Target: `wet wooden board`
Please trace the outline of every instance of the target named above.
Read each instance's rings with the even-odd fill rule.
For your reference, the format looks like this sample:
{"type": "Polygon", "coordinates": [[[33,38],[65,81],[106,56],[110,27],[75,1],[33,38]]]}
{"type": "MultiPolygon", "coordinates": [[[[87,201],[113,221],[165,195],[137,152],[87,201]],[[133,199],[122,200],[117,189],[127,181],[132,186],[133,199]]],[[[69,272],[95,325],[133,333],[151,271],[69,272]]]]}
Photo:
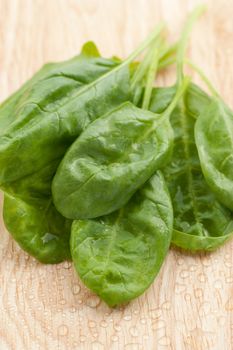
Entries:
{"type": "MultiPolygon", "coordinates": [[[[193,255],[185,254],[178,250],[171,249],[159,275],[147,292],[126,307],[114,310],[110,309],[82,285],[75,273],[72,264],[68,262],[54,266],[47,266],[40,264],[23,252],[9,236],[1,220],[0,230],[0,350],[7,350],[52,350],[74,349],[97,350],[111,349],[128,350],[229,350],[233,348],[233,240],[213,254],[193,255]]],[[[82,44],[91,39],[95,41],[103,55],[110,56],[114,54],[124,57],[144,38],[159,20],[163,19],[169,23],[169,35],[172,40],[177,38],[186,15],[199,1],[192,0],[18,0],[0,0],[0,100],[4,99],[28,78],[45,62],[66,59],[78,53],[82,44]]],[[[194,61],[201,66],[228,103],[233,107],[233,23],[232,19],[233,7],[233,0],[209,0],[207,12],[196,26],[192,36],[189,53],[194,61]]],[[[174,70],[169,70],[166,74],[160,75],[159,84],[167,84],[175,78],[174,70]]]]}

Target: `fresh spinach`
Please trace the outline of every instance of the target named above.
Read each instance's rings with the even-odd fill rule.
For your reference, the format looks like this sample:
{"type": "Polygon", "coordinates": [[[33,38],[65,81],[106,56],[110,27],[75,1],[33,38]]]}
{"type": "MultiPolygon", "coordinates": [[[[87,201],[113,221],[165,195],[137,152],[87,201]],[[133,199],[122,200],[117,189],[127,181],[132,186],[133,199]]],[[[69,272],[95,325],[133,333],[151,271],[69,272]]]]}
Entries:
{"type": "MultiPolygon", "coordinates": [[[[172,114],[170,119],[174,132],[174,143],[173,154],[170,163],[163,169],[171,196],[174,212],[174,225],[172,243],[182,248],[194,251],[197,250],[212,250],[217,248],[233,235],[233,220],[231,212],[220,203],[209,188],[202,173],[194,138],[194,133],[195,117],[199,119],[199,113],[196,107],[198,104],[197,86],[190,85],[182,100],[172,114]],[[189,103],[193,98],[196,103],[189,103]]],[[[151,104],[150,109],[156,113],[165,107],[161,102],[165,103],[164,95],[169,100],[174,88],[165,88],[155,89],[152,94],[151,104]]],[[[203,104],[205,94],[200,90],[200,99],[202,102],[199,106],[203,104]]],[[[206,105],[209,105],[209,99],[206,95],[206,105]]]]}
{"type": "Polygon", "coordinates": [[[73,72],[72,63],[68,63],[67,71],[57,73],[38,81],[33,85],[28,97],[27,89],[23,96],[23,101],[16,109],[17,118],[6,128],[0,138],[0,187],[9,194],[16,195],[22,199],[32,203],[36,202],[38,198],[51,195],[50,187],[52,178],[61,159],[69,146],[92,121],[124,102],[130,100],[133,92],[130,86],[132,61],[156,40],[164,26],[159,25],[137,49],[125,61],[101,59],[96,49],[90,48],[90,44],[85,49],[81,59],[77,59],[82,64],[77,64],[76,72],[73,72]],[[90,66],[89,60],[93,60],[90,66]]]}
{"type": "MultiPolygon", "coordinates": [[[[206,107],[200,115],[195,126],[195,138],[201,165],[203,173],[208,184],[217,197],[219,201],[231,210],[233,210],[233,147],[233,112],[223,101],[205,77],[204,77],[213,94],[211,101],[206,107]]],[[[204,75],[202,72],[202,78],[204,75]]]]}
{"type": "MultiPolygon", "coordinates": [[[[197,85],[192,82],[191,81],[188,87],[182,97],[185,101],[186,108],[189,115],[195,119],[197,119],[204,108],[209,105],[211,100],[208,94],[205,92],[197,85]]],[[[174,85],[169,87],[153,88],[150,103],[149,110],[162,114],[169,105],[174,97],[177,87],[178,86],[174,85]]]]}
{"type": "Polygon", "coordinates": [[[116,66],[117,62],[101,58],[97,48],[93,42],[88,42],[83,45],[80,55],[74,57],[66,61],[54,63],[47,63],[30,79],[5,101],[0,106],[0,135],[4,134],[6,129],[18,116],[19,111],[25,103],[29,101],[33,102],[39,98],[37,89],[41,87],[42,89],[40,97],[42,101],[43,93],[45,98],[47,93],[48,96],[48,90],[51,89],[50,98],[56,103],[77,88],[82,85],[84,81],[90,82],[90,73],[96,71],[96,77],[106,72],[108,68],[110,69],[116,66]],[[61,92],[62,84],[64,87],[64,96],[61,92]]]}
{"type": "Polygon", "coordinates": [[[108,214],[122,207],[145,181],[168,160],[171,153],[173,136],[168,117],[186,88],[186,80],[175,95],[171,103],[163,113],[158,115],[136,107],[130,102],[124,104],[92,123],[73,144],[64,157],[58,168],[52,184],[53,200],[56,207],[63,216],[72,219],[92,218],[108,214]]]}
{"type": "MultiPolygon", "coordinates": [[[[168,184],[172,200],[174,212],[174,224],[172,242],[179,247],[193,251],[198,250],[212,250],[217,248],[233,235],[233,222],[232,213],[219,202],[208,186],[203,176],[198,155],[194,137],[194,128],[196,120],[199,120],[200,116],[211,103],[211,98],[194,84],[190,85],[180,100],[170,119],[175,134],[173,154],[171,161],[164,169],[164,173],[168,184]]],[[[199,10],[196,11],[188,21],[185,27],[178,50],[178,84],[181,84],[183,80],[183,64],[187,38],[193,23],[199,14],[199,10]]],[[[174,88],[175,87],[158,89],[153,92],[150,109],[155,112],[160,111],[166,107],[165,100],[169,104],[169,99],[174,88]],[[163,104],[160,103],[162,98],[163,104]]]]}
{"type": "Polygon", "coordinates": [[[3,214],[6,227],[22,248],[42,263],[58,263],[72,257],[76,269],[83,282],[109,305],[114,306],[127,302],[143,293],[154,280],[166,256],[171,241],[176,246],[193,251],[215,249],[233,236],[233,201],[231,197],[233,186],[233,176],[231,170],[233,166],[233,135],[232,130],[233,114],[213,88],[201,70],[185,59],[187,40],[194,22],[203,11],[203,7],[198,7],[189,17],[178,44],[168,47],[161,33],[161,25],[124,61],[117,58],[105,59],[101,57],[95,45],[90,42],[85,44],[80,55],[68,61],[46,65],[19,90],[0,106],[0,186],[5,192],[3,214]],[[173,62],[175,52],[177,65],[177,80],[174,86],[163,88],[152,88],[156,71],[173,62]],[[185,62],[197,70],[212,92],[210,96],[184,76],[183,67],[185,62]],[[146,48],[147,52],[142,62],[135,62],[135,58],[146,48]]]}
{"type": "Polygon", "coordinates": [[[108,305],[113,306],[127,302],[143,293],[153,281],[159,270],[166,256],[169,246],[172,232],[173,212],[169,194],[162,174],[158,172],[139,190],[135,194],[127,204],[126,206],[110,215],[91,220],[78,220],[73,222],[71,236],[71,252],[75,267],[80,277],[87,286],[101,297],[108,305]]]}
{"type": "MultiPolygon", "coordinates": [[[[4,215],[4,220],[8,230],[21,247],[43,263],[56,263],[70,258],[69,247],[70,223],[58,213],[52,203],[50,186],[53,174],[59,161],[59,157],[53,161],[48,161],[61,154],[62,145],[59,150],[55,148],[55,143],[51,142],[50,158],[43,147],[37,148],[36,140],[32,141],[36,131],[40,140],[45,136],[41,130],[43,123],[50,123],[46,116],[50,113],[44,113],[43,117],[30,112],[27,116],[22,112],[30,106],[34,109],[37,104],[42,108],[51,111],[69,100],[78,89],[117,66],[118,62],[101,58],[94,43],[88,42],[83,47],[80,55],[64,62],[47,64],[30,80],[18,91],[0,106],[0,129],[1,141],[7,140],[8,129],[14,129],[14,136],[8,140],[7,153],[2,155],[5,161],[0,172],[5,180],[3,187],[13,194],[5,194],[4,215]],[[37,167],[37,163],[45,161],[49,163],[37,171],[37,167]],[[24,175],[28,168],[33,170],[32,174],[24,175]],[[34,157],[33,163],[29,165],[29,160],[34,157]]],[[[69,145],[64,143],[64,149],[69,145]]],[[[3,142],[0,147],[4,147],[3,142]]]]}
{"type": "Polygon", "coordinates": [[[67,152],[60,165],[54,178],[52,189],[55,206],[64,216],[73,219],[78,218],[82,219],[102,216],[120,208],[127,202],[135,191],[154,173],[155,169],[161,166],[170,157],[172,145],[172,131],[168,120],[157,129],[157,119],[153,113],[139,109],[131,103],[127,102],[108,114],[92,123],[67,152]]]}
{"type": "Polygon", "coordinates": [[[4,131],[0,138],[0,185],[2,189],[27,201],[33,202],[42,196],[50,196],[51,180],[59,163],[67,148],[86,126],[89,122],[100,114],[108,107],[117,105],[122,102],[129,99],[129,70],[127,65],[116,71],[113,69],[120,66],[115,61],[107,60],[97,57],[85,56],[68,63],[64,72],[58,67],[55,72],[36,82],[21,96],[20,103],[15,105],[15,113],[16,117],[4,131]]]}
{"type": "Polygon", "coordinates": [[[135,70],[134,65],[130,63],[133,57],[138,53],[154,38],[160,33],[159,27],[154,34],[126,61],[119,68],[120,60],[116,59],[109,60],[101,58],[95,45],[89,42],[85,44],[80,55],[66,62],[49,64],[42,68],[32,79],[1,106],[0,111],[0,128],[2,136],[2,154],[0,151],[3,161],[0,173],[6,181],[2,186],[9,194],[5,195],[4,216],[6,224],[9,231],[22,248],[44,263],[50,263],[59,262],[69,257],[67,246],[69,238],[69,221],[63,218],[56,210],[52,203],[50,185],[55,170],[65,150],[76,135],[78,128],[82,129],[90,120],[92,110],[93,116],[102,108],[106,108],[107,100],[110,106],[113,98],[112,106],[129,97],[128,76],[135,70]],[[83,110],[81,115],[65,115],[69,112],[63,110],[63,117],[70,121],[63,120],[63,129],[55,114],[72,100],[71,108],[79,108],[88,98],[88,90],[90,101],[86,101],[87,110],[83,110]],[[81,102],[77,104],[75,96],[84,86],[84,97],[81,93],[81,102]],[[98,81],[99,77],[105,77],[108,72],[106,85],[101,86],[105,82],[98,81]],[[13,223],[13,213],[18,214],[17,224],[13,223]],[[101,98],[97,101],[96,85],[99,90],[101,98]],[[97,107],[102,98],[103,107],[97,107]],[[45,236],[51,239],[47,242],[43,241],[45,236]],[[113,75],[112,70],[117,67],[113,75]],[[105,92],[108,86],[110,91],[105,92]],[[114,89],[110,89],[112,83],[114,89]]]}
{"type": "Polygon", "coordinates": [[[6,227],[21,248],[40,261],[40,262],[48,264],[58,263],[64,260],[70,259],[69,239],[70,235],[71,221],[64,218],[59,214],[50,200],[38,200],[38,203],[33,205],[29,204],[18,198],[5,194],[4,199],[3,216],[6,227]]]}

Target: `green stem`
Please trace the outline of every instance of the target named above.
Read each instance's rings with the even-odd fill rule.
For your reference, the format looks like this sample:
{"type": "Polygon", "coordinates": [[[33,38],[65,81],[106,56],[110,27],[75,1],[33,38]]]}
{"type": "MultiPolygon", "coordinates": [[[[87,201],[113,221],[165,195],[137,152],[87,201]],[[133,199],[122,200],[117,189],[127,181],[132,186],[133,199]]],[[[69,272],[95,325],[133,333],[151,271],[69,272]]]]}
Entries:
{"type": "Polygon", "coordinates": [[[162,118],[159,120],[161,121],[165,119],[170,116],[174,109],[177,105],[181,97],[182,97],[188,86],[190,84],[191,78],[187,76],[188,77],[184,77],[181,83],[181,84],[178,85],[175,95],[172,100],[168,107],[166,109],[162,114],[162,118]]]}
{"type": "Polygon", "coordinates": [[[159,61],[161,65],[165,60],[165,62],[172,58],[173,57],[174,57],[177,52],[177,47],[178,47],[177,43],[176,43],[169,47],[167,47],[160,53],[160,57],[159,61]]]}
{"type": "Polygon", "coordinates": [[[159,71],[175,63],[176,63],[177,59],[176,59],[175,55],[177,52],[177,47],[178,47],[177,43],[167,48],[161,53],[158,65],[158,71],[159,71]]]}
{"type": "Polygon", "coordinates": [[[145,73],[148,69],[149,64],[150,64],[151,57],[151,53],[149,50],[149,52],[145,57],[140,63],[137,68],[132,78],[131,83],[131,85],[132,91],[136,86],[144,77],[145,73]]]}
{"type": "Polygon", "coordinates": [[[73,96],[70,101],[76,98],[87,91],[88,90],[108,77],[122,69],[122,67],[129,65],[138,55],[142,52],[159,36],[161,32],[164,27],[164,24],[159,24],[154,30],[131,54],[121,63],[114,68],[109,71],[90,83],[86,85],[85,85],[78,90],[76,95],[73,96]]]}
{"type": "Polygon", "coordinates": [[[189,37],[193,26],[195,22],[200,16],[204,11],[206,7],[205,5],[199,5],[201,6],[197,6],[194,10],[189,16],[184,26],[183,32],[182,32],[177,52],[177,77],[178,85],[182,83],[183,77],[183,67],[186,49],[188,42],[189,37]]]}
{"type": "Polygon", "coordinates": [[[133,76],[131,83],[131,88],[134,89],[137,84],[142,81],[144,77],[150,66],[151,62],[151,61],[153,58],[152,56],[155,49],[157,47],[160,45],[161,45],[161,39],[159,36],[155,38],[155,39],[148,51],[148,52],[142,62],[140,62],[139,66],[138,66],[136,71],[133,76]],[[158,43],[159,41],[159,45],[158,43]]]}
{"type": "MultiPolygon", "coordinates": [[[[131,88],[134,89],[137,84],[142,81],[151,64],[154,65],[154,71],[162,69],[176,62],[176,61],[175,57],[173,57],[177,50],[177,44],[173,45],[169,47],[166,47],[164,42],[163,42],[159,36],[155,39],[155,40],[144,59],[143,60],[139,65],[136,70],[131,81],[131,88]],[[158,66],[156,69],[156,63],[150,63],[154,61],[154,60],[153,56],[157,56],[154,52],[156,47],[158,48],[158,66]]],[[[157,61],[156,57],[155,57],[156,61],[157,61]]]]}
{"type": "Polygon", "coordinates": [[[159,61],[158,67],[158,71],[162,70],[173,64],[175,64],[177,61],[175,57],[168,57],[170,58],[165,59],[167,60],[159,61]]]}
{"type": "Polygon", "coordinates": [[[143,98],[142,107],[144,109],[148,109],[149,107],[151,96],[152,91],[153,87],[153,82],[155,78],[156,73],[158,68],[159,56],[159,49],[160,48],[156,47],[152,55],[151,63],[148,69],[147,75],[146,84],[145,90],[143,98]]]}
{"type": "Polygon", "coordinates": [[[185,59],[184,62],[188,64],[194,71],[196,71],[207,86],[213,96],[217,97],[221,96],[219,94],[210,81],[201,69],[189,60],[187,59],[185,59]]]}
{"type": "MultiPolygon", "coordinates": [[[[162,23],[160,24],[159,24],[145,40],[128,56],[120,66],[122,66],[121,67],[129,64],[130,63],[142,52],[159,36],[164,27],[164,24],[162,23]]],[[[118,67],[115,68],[115,69],[116,70],[118,67]]]]}

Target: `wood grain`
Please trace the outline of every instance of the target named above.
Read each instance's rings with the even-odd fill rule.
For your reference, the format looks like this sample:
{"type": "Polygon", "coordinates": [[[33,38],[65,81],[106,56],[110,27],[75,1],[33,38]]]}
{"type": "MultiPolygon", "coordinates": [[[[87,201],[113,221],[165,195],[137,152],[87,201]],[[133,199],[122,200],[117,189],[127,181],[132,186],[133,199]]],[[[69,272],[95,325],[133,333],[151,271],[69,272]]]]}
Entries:
{"type": "MultiPolygon", "coordinates": [[[[0,227],[0,350],[69,349],[102,350],[106,349],[145,350],[229,350],[233,348],[233,240],[214,253],[203,255],[188,255],[172,248],[162,269],[152,287],[142,296],[127,306],[116,310],[111,310],[95,296],[85,288],[75,274],[72,264],[67,262],[54,266],[47,266],[40,264],[23,252],[9,236],[1,220],[0,227]]],[[[104,56],[113,55],[126,56],[147,34],[159,20],[163,19],[169,23],[169,33],[171,40],[177,38],[186,14],[199,2],[194,0],[65,0],[0,0],[0,100],[4,99],[36,71],[44,62],[65,59],[78,53],[82,44],[87,40],[94,39],[104,56]]],[[[193,32],[190,48],[190,54],[194,61],[202,67],[229,104],[233,106],[232,88],[233,84],[233,23],[232,19],[233,7],[233,0],[209,0],[207,11],[193,32]]],[[[174,72],[170,71],[160,76],[159,83],[164,84],[174,79],[174,72]]]]}

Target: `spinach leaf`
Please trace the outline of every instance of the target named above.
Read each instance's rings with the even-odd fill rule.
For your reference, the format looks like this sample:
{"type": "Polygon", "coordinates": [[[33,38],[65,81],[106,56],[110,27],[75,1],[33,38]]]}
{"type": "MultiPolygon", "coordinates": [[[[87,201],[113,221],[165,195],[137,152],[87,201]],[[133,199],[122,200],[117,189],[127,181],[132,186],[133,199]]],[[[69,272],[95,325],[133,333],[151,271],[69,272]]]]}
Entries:
{"type": "Polygon", "coordinates": [[[187,85],[186,82],[176,93],[174,98],[163,114],[156,115],[150,112],[136,107],[129,101],[92,123],[73,144],[64,157],[58,168],[52,184],[53,200],[56,207],[63,216],[74,219],[92,218],[108,214],[122,207],[146,180],[169,159],[171,153],[173,136],[169,120],[170,112],[175,106],[187,85]]]}
{"type": "Polygon", "coordinates": [[[114,59],[109,61],[96,56],[95,50],[86,48],[82,64],[77,67],[77,71],[74,75],[70,70],[56,74],[51,77],[37,81],[29,95],[25,97],[17,110],[17,117],[6,129],[0,139],[0,185],[3,190],[24,200],[32,202],[42,195],[50,196],[50,183],[59,162],[67,149],[82,131],[94,120],[125,101],[129,100],[131,96],[130,73],[132,61],[159,36],[162,29],[161,24],[148,37],[126,60],[120,63],[114,59]],[[42,185],[46,187],[46,193],[41,193],[40,174],[41,171],[48,182],[42,185]],[[33,191],[29,194],[27,184],[28,178],[33,179],[34,184],[33,191]],[[94,59],[94,64],[84,69],[89,59],[94,59]]]}
{"type": "Polygon", "coordinates": [[[127,302],[143,293],[153,281],[159,270],[166,256],[169,247],[172,231],[173,214],[171,202],[163,176],[159,171],[139,190],[135,194],[124,208],[107,216],[91,220],[82,220],[74,221],[72,225],[71,240],[71,252],[75,267],[81,279],[89,288],[100,296],[108,305],[113,306],[127,302]]]}
{"type": "MultiPolygon", "coordinates": [[[[174,225],[172,241],[174,244],[182,248],[192,250],[213,250],[222,244],[233,235],[233,220],[231,212],[219,202],[208,186],[203,176],[198,155],[194,137],[194,132],[195,118],[199,118],[211,101],[209,97],[194,85],[190,85],[180,100],[170,119],[175,135],[173,154],[170,164],[165,167],[164,172],[168,185],[173,203],[174,215],[174,225]]],[[[177,85],[181,85],[184,78],[183,71],[184,56],[188,37],[194,22],[202,11],[202,6],[193,12],[187,22],[181,37],[177,52],[177,85]]],[[[162,108],[161,103],[159,100],[160,92],[158,92],[152,97],[151,109],[157,113],[157,107],[162,108]]],[[[162,91],[166,95],[171,92],[171,88],[167,91],[162,91]]]]}
{"type": "Polygon", "coordinates": [[[139,109],[129,102],[128,102],[91,124],[71,147],[60,164],[53,181],[52,189],[55,206],[66,218],[87,218],[100,216],[111,212],[123,206],[137,189],[154,173],[155,169],[161,166],[170,156],[172,144],[172,131],[168,120],[157,129],[156,117],[153,113],[139,109]]]}
{"type": "Polygon", "coordinates": [[[107,109],[129,99],[129,74],[128,67],[124,67],[113,74],[107,75],[106,79],[98,80],[98,76],[104,77],[104,72],[110,72],[115,64],[105,64],[103,60],[95,57],[95,63],[91,65],[85,60],[79,65],[75,79],[60,74],[41,80],[34,84],[27,98],[21,97],[27,101],[20,103],[15,112],[17,116],[0,137],[0,185],[8,193],[16,194],[25,200],[31,200],[35,197],[50,196],[50,190],[51,180],[58,164],[66,150],[73,141],[89,123],[107,109]],[[29,187],[28,181],[33,184],[33,192],[28,191],[29,187]],[[45,189],[41,192],[41,180],[45,189]],[[84,77],[89,81],[83,82],[84,77]]]}
{"type": "Polygon", "coordinates": [[[203,110],[198,119],[195,128],[195,138],[203,173],[208,184],[219,200],[221,202],[230,209],[233,210],[233,113],[227,105],[218,97],[213,97],[211,103],[203,110]]]}
{"type": "Polygon", "coordinates": [[[69,238],[69,221],[63,218],[56,210],[52,203],[50,186],[54,172],[65,150],[76,136],[89,121],[97,115],[101,108],[108,108],[107,103],[114,105],[128,97],[130,93],[128,83],[129,74],[135,69],[130,62],[134,56],[160,32],[157,30],[133,55],[119,67],[120,59],[108,60],[101,58],[94,44],[90,43],[85,44],[80,55],[66,62],[47,65],[13,96],[0,107],[0,127],[3,142],[0,157],[3,161],[0,172],[5,182],[1,185],[8,193],[4,210],[4,216],[7,228],[20,245],[24,249],[39,260],[46,263],[59,262],[70,257],[67,245],[69,238]],[[4,123],[10,112],[14,123],[4,123]],[[12,221],[12,212],[19,216],[16,221],[16,225],[12,221]],[[62,111],[63,122],[58,119],[57,110],[62,111]],[[97,80],[104,75],[108,82],[97,80]],[[79,110],[82,105],[86,107],[79,116],[79,110]],[[112,74],[112,70],[117,67],[121,70],[112,74]],[[79,105],[76,100],[77,93],[80,97],[79,105]],[[69,111],[63,107],[68,105],[70,107],[69,111]],[[85,86],[80,95],[78,91],[85,86]],[[100,100],[94,100],[100,95],[100,100]],[[111,71],[110,75],[105,74],[111,71]],[[32,242],[31,237],[35,237],[32,242]]]}
{"type": "MultiPolygon", "coordinates": [[[[191,116],[196,120],[207,105],[208,106],[212,99],[197,85],[192,82],[191,81],[182,98],[185,99],[185,104],[188,112],[190,116],[191,116]]],[[[168,106],[171,102],[175,94],[177,88],[176,84],[172,86],[168,87],[153,88],[152,95],[150,103],[150,107],[149,107],[151,111],[155,111],[157,113],[163,113],[168,106]]]]}
{"type": "MultiPolygon", "coordinates": [[[[44,120],[32,113],[28,115],[28,120],[23,112],[28,106],[37,104],[50,111],[58,107],[70,99],[78,89],[88,83],[114,68],[118,64],[114,61],[101,58],[95,45],[90,42],[84,45],[80,55],[64,62],[46,64],[41,70],[18,91],[0,106],[0,132],[3,141],[12,126],[15,130],[13,138],[9,140],[7,153],[10,159],[3,155],[5,162],[1,170],[6,182],[3,187],[14,195],[5,194],[4,215],[4,220],[8,230],[23,249],[40,261],[46,263],[57,263],[70,258],[69,248],[70,222],[59,214],[52,203],[50,186],[52,177],[59,161],[60,150],[55,149],[52,141],[50,154],[54,153],[55,159],[50,161],[44,151],[43,147],[37,149],[32,137],[38,132],[39,138],[43,138],[43,128],[40,132],[42,124],[46,122],[46,115],[44,120]],[[35,171],[37,162],[45,161],[45,166],[38,170],[24,176],[28,166],[28,157],[34,157],[34,165],[35,171]],[[28,125],[35,119],[33,128],[26,132],[28,125]],[[28,133],[31,138],[32,148],[27,137],[28,133]]],[[[29,165],[30,170],[33,165],[29,165]]]]}
{"type": "MultiPolygon", "coordinates": [[[[182,248],[194,251],[197,250],[212,250],[218,247],[233,235],[233,222],[231,212],[218,201],[208,186],[202,173],[194,137],[194,132],[195,118],[199,119],[199,113],[202,113],[201,109],[209,105],[210,100],[208,96],[194,85],[190,84],[182,100],[172,114],[170,119],[174,132],[174,145],[172,158],[170,163],[164,168],[164,172],[168,185],[172,200],[174,212],[174,225],[172,243],[182,248]],[[199,97],[198,90],[200,94],[200,103],[198,103],[199,97]]],[[[165,101],[170,99],[174,88],[172,87],[155,89],[152,94],[150,109],[156,113],[166,107],[165,101]]]]}
{"type": "Polygon", "coordinates": [[[50,200],[40,200],[36,205],[30,205],[18,198],[5,194],[4,199],[3,216],[6,227],[21,248],[40,261],[40,262],[49,264],[58,263],[70,258],[69,239],[70,235],[71,221],[64,218],[58,213],[50,200]]]}
{"type": "MultiPolygon", "coordinates": [[[[64,84],[66,93],[70,92],[78,87],[82,85],[82,81],[90,82],[90,72],[96,71],[96,77],[105,72],[108,66],[113,68],[116,64],[114,61],[101,58],[95,59],[100,56],[98,50],[93,42],[88,42],[83,45],[80,55],[72,58],[66,61],[54,63],[47,63],[30,79],[5,101],[0,106],[0,135],[4,133],[6,128],[17,118],[19,111],[23,104],[27,103],[29,99],[33,102],[37,98],[37,88],[41,86],[44,90],[44,96],[49,93],[46,87],[47,82],[53,93],[53,95],[55,102],[59,99],[58,95],[54,93],[57,85],[58,87],[57,91],[61,91],[62,84],[64,84]]],[[[64,96],[60,92],[60,98],[64,96]]]]}

